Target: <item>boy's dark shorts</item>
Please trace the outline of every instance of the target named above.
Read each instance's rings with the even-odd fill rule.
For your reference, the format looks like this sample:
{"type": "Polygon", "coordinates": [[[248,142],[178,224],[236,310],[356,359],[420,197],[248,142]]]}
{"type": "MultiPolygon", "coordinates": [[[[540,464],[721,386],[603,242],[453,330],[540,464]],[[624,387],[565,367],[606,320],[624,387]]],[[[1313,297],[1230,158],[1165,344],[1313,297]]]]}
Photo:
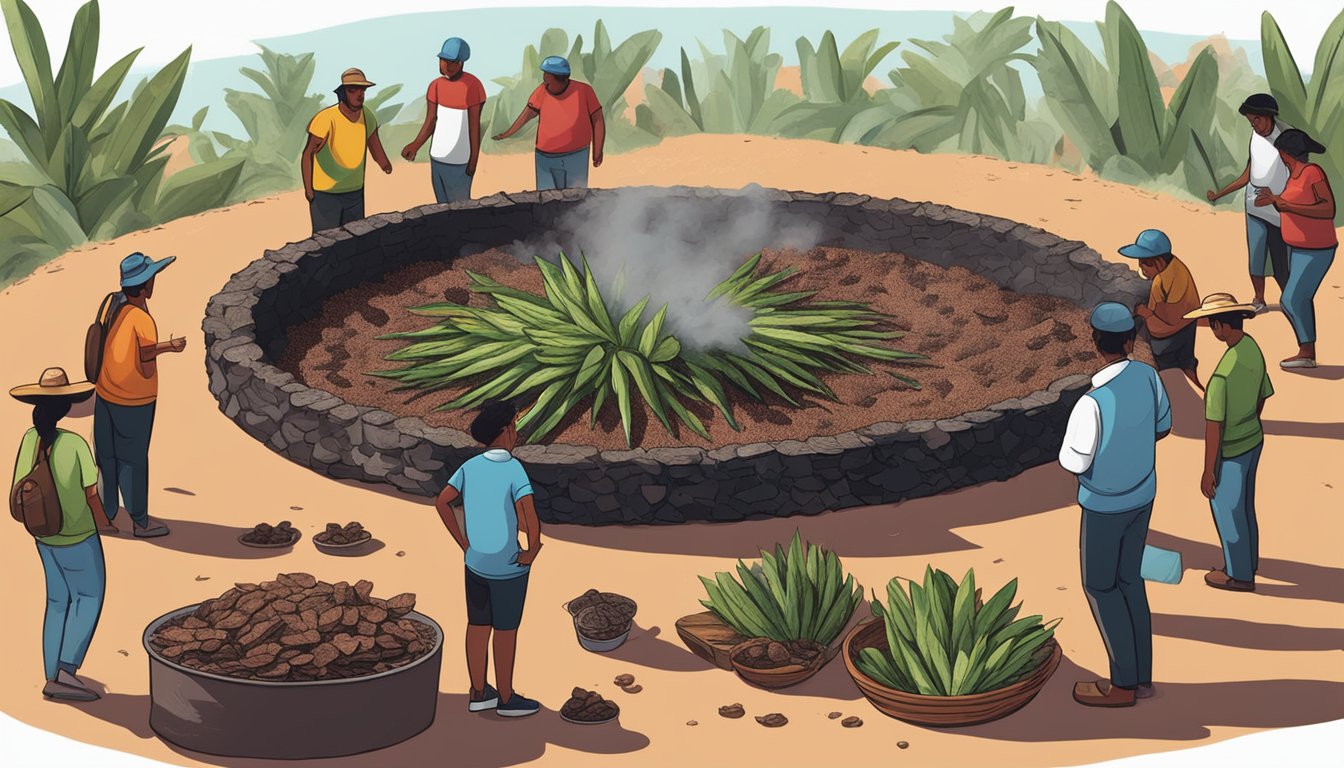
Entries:
{"type": "Polygon", "coordinates": [[[487,579],[466,568],[465,574],[466,605],[469,625],[480,626],[491,626],[494,630],[509,631],[518,629],[521,622],[528,582],[528,573],[505,580],[487,579]]]}
{"type": "Polygon", "coordinates": [[[1150,338],[1150,344],[1157,370],[1177,369],[1188,370],[1197,368],[1197,360],[1195,356],[1196,322],[1191,322],[1181,330],[1165,338],[1150,338]]]}

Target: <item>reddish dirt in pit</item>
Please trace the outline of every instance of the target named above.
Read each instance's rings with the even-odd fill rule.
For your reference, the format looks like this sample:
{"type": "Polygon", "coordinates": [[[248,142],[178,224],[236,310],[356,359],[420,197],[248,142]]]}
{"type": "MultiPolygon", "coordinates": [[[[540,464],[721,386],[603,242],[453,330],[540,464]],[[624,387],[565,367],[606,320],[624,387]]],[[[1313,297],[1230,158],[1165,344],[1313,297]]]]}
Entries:
{"type": "MultiPolygon", "coordinates": [[[[1063,299],[1010,292],[961,267],[947,269],[895,253],[881,253],[817,247],[809,251],[766,251],[760,270],[775,271],[791,264],[801,270],[782,289],[822,291],[816,299],[864,301],[893,318],[892,326],[909,334],[892,342],[896,348],[922,353],[930,359],[921,365],[870,364],[876,375],[834,374],[824,378],[841,402],[794,395],[804,407],[796,409],[773,397],[761,404],[737,392],[734,412],[743,431],[735,433],[716,410],[694,407],[713,439],[708,443],[682,426],[679,437],[669,436],[650,411],[634,409],[633,445],[647,448],[686,445],[714,446],[806,438],[848,432],[881,421],[947,418],[1043,388],[1068,373],[1091,372],[1098,367],[1085,311],[1063,299]],[[914,390],[880,371],[886,368],[918,379],[923,389],[914,390]]],[[[434,407],[456,396],[455,390],[421,397],[412,392],[394,392],[395,383],[366,373],[398,367],[383,358],[403,343],[377,340],[378,335],[424,328],[434,320],[409,314],[407,308],[445,300],[483,307],[489,298],[466,290],[471,281],[464,270],[486,274],[505,285],[541,294],[540,272],[504,252],[495,250],[455,260],[449,269],[438,263],[418,264],[389,274],[382,282],[367,284],[332,297],[316,318],[289,330],[289,345],[279,365],[309,385],[330,391],[352,403],[423,418],[432,425],[468,429],[471,414],[434,411],[434,407]]],[[[624,450],[625,444],[614,402],[606,403],[596,431],[589,431],[586,402],[544,442],[590,445],[606,450],[624,450]]]]}

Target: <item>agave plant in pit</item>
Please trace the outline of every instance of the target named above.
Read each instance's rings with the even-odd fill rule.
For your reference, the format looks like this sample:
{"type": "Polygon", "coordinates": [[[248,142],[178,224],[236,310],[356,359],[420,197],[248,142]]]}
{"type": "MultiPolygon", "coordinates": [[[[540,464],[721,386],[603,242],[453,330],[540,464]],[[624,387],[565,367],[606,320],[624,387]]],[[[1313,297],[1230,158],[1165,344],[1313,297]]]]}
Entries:
{"type": "Polygon", "coordinates": [[[848,622],[863,597],[863,588],[844,572],[837,554],[814,544],[804,545],[796,530],[787,550],[778,543],[773,552],[761,550],[761,562],[748,567],[741,559],[737,565],[738,580],[729,572],[718,572],[713,579],[700,577],[709,598],[700,602],[737,632],[748,637],[766,637],[779,642],[807,639],[826,645],[833,641],[848,622]]]}
{"type": "Polygon", "coordinates": [[[889,688],[929,696],[958,696],[995,690],[1011,684],[1036,668],[1059,620],[1043,624],[1039,614],[1017,619],[1021,605],[1011,606],[1018,585],[1015,579],[1003,587],[984,606],[977,605],[974,571],[970,569],[959,584],[944,572],[927,566],[923,586],[910,580],[908,594],[896,577],[888,583],[886,605],[881,604],[875,593],[871,603],[873,613],[884,623],[888,649],[863,648],[855,662],[863,673],[889,688]]]}
{"type": "MultiPolygon", "coordinates": [[[[668,432],[675,435],[677,421],[709,440],[707,429],[687,404],[704,403],[719,410],[730,427],[738,429],[726,385],[760,401],[767,391],[795,406],[794,389],[835,400],[836,396],[817,374],[831,372],[872,373],[852,356],[891,363],[922,357],[877,343],[901,336],[899,332],[874,329],[884,318],[863,304],[837,301],[804,302],[816,293],[774,291],[797,272],[792,268],[757,277],[760,255],[754,255],[705,299],[729,301],[754,311],[744,350],[689,350],[664,329],[667,310],[665,304],[646,322],[647,296],[618,316],[611,311],[585,258],[580,272],[562,253],[558,265],[537,258],[545,293],[542,297],[507,287],[470,271],[473,291],[491,296],[496,307],[470,307],[449,302],[414,308],[413,313],[443,319],[431,328],[381,337],[409,342],[387,359],[408,364],[403,369],[373,373],[399,382],[405,390],[466,389],[461,395],[439,406],[439,410],[471,408],[495,397],[534,400],[517,427],[534,442],[546,437],[583,399],[591,397],[590,429],[608,401],[618,409],[627,445],[631,444],[632,410],[641,399],[668,432]]],[[[916,387],[917,382],[888,371],[916,387]]]]}

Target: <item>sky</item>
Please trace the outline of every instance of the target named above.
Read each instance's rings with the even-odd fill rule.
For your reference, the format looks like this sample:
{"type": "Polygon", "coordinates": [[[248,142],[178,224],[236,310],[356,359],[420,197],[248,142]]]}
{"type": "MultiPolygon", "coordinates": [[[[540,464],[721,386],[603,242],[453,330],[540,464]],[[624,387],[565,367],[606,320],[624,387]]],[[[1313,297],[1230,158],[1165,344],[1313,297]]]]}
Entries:
{"type": "MultiPolygon", "coordinates": [[[[369,18],[433,11],[493,7],[552,7],[560,24],[564,6],[732,7],[797,6],[972,12],[978,10],[996,10],[1012,0],[978,3],[971,0],[810,0],[733,0],[728,2],[709,0],[590,0],[581,4],[541,0],[499,0],[487,3],[463,3],[440,0],[322,0],[321,4],[280,0],[233,0],[226,4],[164,0],[100,0],[102,42],[97,68],[100,72],[131,48],[143,45],[145,49],[136,63],[140,66],[166,63],[191,44],[195,61],[256,53],[252,40],[296,34],[369,18]],[[206,20],[190,20],[182,9],[194,6],[206,20]]],[[[1126,0],[1123,6],[1140,30],[1200,35],[1223,34],[1232,39],[1258,40],[1262,11],[1271,8],[1301,68],[1309,71],[1319,37],[1332,17],[1336,3],[1311,0],[1270,4],[1262,0],[1126,0]]],[[[70,21],[85,0],[28,0],[52,39],[47,40],[55,68],[63,58],[70,21]]],[[[1105,0],[1019,0],[1013,4],[1019,15],[1038,15],[1061,21],[1092,21],[1104,18],[1105,0]]],[[[0,47],[0,87],[22,80],[11,47],[0,47]]]]}

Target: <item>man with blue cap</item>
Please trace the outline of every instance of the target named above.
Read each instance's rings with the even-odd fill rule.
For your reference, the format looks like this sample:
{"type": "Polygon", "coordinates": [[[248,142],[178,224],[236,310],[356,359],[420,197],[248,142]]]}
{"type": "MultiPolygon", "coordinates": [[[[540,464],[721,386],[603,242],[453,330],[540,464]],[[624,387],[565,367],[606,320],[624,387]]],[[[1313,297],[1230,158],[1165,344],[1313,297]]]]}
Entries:
{"type": "Polygon", "coordinates": [[[104,303],[98,319],[105,331],[100,364],[95,378],[96,394],[94,413],[94,451],[101,481],[101,501],[109,520],[114,519],[122,503],[132,519],[135,537],[146,538],[168,535],[168,526],[148,516],[148,455],[158,393],[157,356],[168,352],[179,353],[185,349],[185,338],[174,338],[160,343],[155,322],[148,310],[148,300],[153,295],[157,275],[177,258],[172,256],[156,261],[137,251],[123,259],[120,266],[121,291],[104,303]]]}
{"type": "Polygon", "coordinates": [[[438,56],[440,76],[429,85],[425,120],[417,136],[402,149],[402,158],[413,162],[419,150],[432,135],[430,150],[431,178],[437,203],[446,203],[470,199],[472,180],[476,171],[480,150],[481,114],[486,97],[482,84],[476,77],[464,71],[464,62],[470,58],[470,47],[462,38],[452,37],[444,42],[438,56]]]}
{"type": "Polygon", "coordinates": [[[1082,509],[1080,545],[1083,585],[1110,659],[1110,679],[1076,683],[1073,696],[1082,705],[1103,707],[1133,706],[1136,699],[1153,696],[1151,620],[1144,582],[1141,574],[1144,549],[1156,491],[1155,444],[1171,430],[1171,413],[1165,389],[1154,368],[1131,359],[1137,329],[1131,309],[1117,302],[1102,302],[1090,314],[1094,344],[1105,365],[1092,379],[1093,389],[1078,400],[1071,413],[1059,457],[1060,464],[1079,478],[1078,502],[1082,509]]]}
{"type": "Polygon", "coordinates": [[[1154,228],[1141,231],[1134,243],[1119,248],[1120,255],[1138,260],[1141,274],[1152,281],[1148,302],[1135,307],[1135,314],[1142,320],[1147,332],[1158,372],[1172,369],[1181,370],[1194,386],[1202,392],[1203,386],[1198,377],[1198,361],[1195,355],[1195,323],[1183,316],[1200,305],[1200,297],[1192,275],[1186,265],[1172,253],[1171,241],[1165,233],[1154,228]]]}
{"type": "Polygon", "coordinates": [[[493,137],[497,142],[509,138],[535,117],[540,117],[536,141],[536,189],[543,190],[587,187],[590,144],[592,167],[602,165],[605,130],[602,108],[594,91],[588,84],[571,80],[570,62],[560,56],[549,56],[542,61],[543,83],[532,93],[527,105],[508,130],[493,137]]]}

